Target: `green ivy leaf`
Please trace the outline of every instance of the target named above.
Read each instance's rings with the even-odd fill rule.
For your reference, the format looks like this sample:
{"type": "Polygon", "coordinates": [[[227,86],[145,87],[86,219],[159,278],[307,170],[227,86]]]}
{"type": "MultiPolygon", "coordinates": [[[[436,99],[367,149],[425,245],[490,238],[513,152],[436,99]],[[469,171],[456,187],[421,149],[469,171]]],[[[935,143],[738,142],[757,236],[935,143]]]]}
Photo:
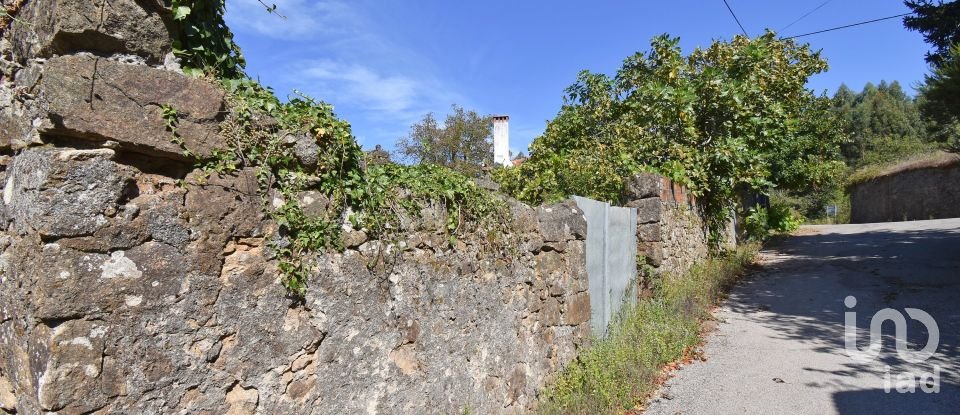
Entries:
{"type": "Polygon", "coordinates": [[[183,70],[184,74],[190,77],[196,78],[200,78],[204,75],[204,71],[203,70],[199,68],[187,67],[188,68],[183,68],[183,70]]]}
{"type": "Polygon", "coordinates": [[[174,20],[178,21],[182,21],[186,19],[186,17],[191,14],[192,9],[188,6],[178,6],[173,9],[173,14],[174,20]]]}

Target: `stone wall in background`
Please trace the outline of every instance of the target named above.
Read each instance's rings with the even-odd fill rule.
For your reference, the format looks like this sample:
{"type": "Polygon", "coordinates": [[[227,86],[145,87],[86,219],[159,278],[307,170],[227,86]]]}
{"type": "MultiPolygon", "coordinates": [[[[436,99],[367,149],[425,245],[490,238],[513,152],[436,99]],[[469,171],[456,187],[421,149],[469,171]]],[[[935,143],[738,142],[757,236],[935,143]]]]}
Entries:
{"type": "Polygon", "coordinates": [[[851,197],[851,223],[869,223],[897,221],[939,219],[960,217],[960,156],[953,155],[945,157],[934,163],[922,163],[918,166],[887,174],[853,185],[849,188],[851,197]]]}
{"type": "MultiPolygon", "coordinates": [[[[683,187],[674,183],[665,177],[653,174],[641,174],[626,181],[624,199],[628,201],[625,206],[637,208],[637,239],[638,255],[642,255],[655,273],[682,273],[690,269],[694,264],[707,258],[709,251],[708,231],[704,219],[698,209],[695,198],[683,187]]],[[[727,235],[728,241],[735,241],[732,232],[727,235]]]]}
{"type": "MultiPolygon", "coordinates": [[[[183,113],[177,132],[200,155],[223,145],[216,129],[225,108],[223,92],[216,86],[183,76],[169,51],[170,11],[161,0],[36,0],[27,2],[0,41],[0,179],[0,412],[263,414],[286,413],[470,413],[523,412],[534,403],[538,390],[573,357],[589,336],[590,302],[584,260],[585,221],[573,201],[533,209],[512,201],[513,227],[509,247],[491,247],[480,238],[464,238],[453,244],[437,229],[446,222],[439,210],[411,221],[406,237],[387,245],[356,229],[345,233],[346,251],[317,255],[304,302],[287,298],[268,245],[277,227],[261,213],[263,205],[252,170],[202,180],[164,129],[160,105],[171,103],[183,113]]],[[[300,203],[322,205],[323,198],[304,194],[300,203]]]]}

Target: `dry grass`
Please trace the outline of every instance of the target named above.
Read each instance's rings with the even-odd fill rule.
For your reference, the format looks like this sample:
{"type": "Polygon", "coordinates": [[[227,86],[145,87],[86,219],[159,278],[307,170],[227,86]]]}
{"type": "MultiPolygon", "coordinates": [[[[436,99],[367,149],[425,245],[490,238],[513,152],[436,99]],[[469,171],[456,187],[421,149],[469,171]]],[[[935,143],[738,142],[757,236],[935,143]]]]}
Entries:
{"type": "Polygon", "coordinates": [[[931,168],[941,168],[950,166],[960,163],[960,154],[951,153],[940,151],[929,153],[925,153],[912,156],[891,163],[867,166],[856,171],[848,179],[848,184],[851,185],[907,171],[931,168]]]}

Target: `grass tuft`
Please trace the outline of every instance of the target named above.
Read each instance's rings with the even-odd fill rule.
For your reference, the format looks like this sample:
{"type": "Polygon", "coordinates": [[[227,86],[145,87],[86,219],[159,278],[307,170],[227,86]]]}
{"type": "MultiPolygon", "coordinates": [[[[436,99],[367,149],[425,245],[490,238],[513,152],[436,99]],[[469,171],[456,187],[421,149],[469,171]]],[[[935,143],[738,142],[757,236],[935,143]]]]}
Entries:
{"type": "Polygon", "coordinates": [[[870,165],[863,167],[851,174],[847,180],[848,185],[852,185],[895,174],[906,171],[928,168],[944,167],[960,163],[960,155],[941,151],[936,151],[906,156],[893,162],[870,165]]]}
{"type": "Polygon", "coordinates": [[[543,414],[575,414],[620,413],[636,407],[657,388],[664,367],[685,357],[700,343],[701,322],[710,316],[710,309],[754,260],[759,248],[759,244],[749,244],[700,264],[684,275],[665,275],[654,282],[654,296],[640,300],[635,306],[625,307],[606,338],[594,340],[558,377],[545,391],[540,400],[538,411],[543,414]]]}

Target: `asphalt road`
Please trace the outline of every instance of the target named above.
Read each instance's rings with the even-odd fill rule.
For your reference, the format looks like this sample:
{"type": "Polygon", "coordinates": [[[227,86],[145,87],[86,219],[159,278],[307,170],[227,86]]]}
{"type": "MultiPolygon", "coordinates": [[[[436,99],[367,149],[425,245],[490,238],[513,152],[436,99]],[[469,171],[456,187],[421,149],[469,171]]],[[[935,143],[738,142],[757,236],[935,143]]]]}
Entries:
{"type": "Polygon", "coordinates": [[[718,324],[703,346],[706,361],[693,363],[677,371],[649,404],[647,414],[960,414],[960,219],[874,224],[807,227],[761,253],[761,270],[744,280],[716,312],[718,324]],[[876,312],[889,307],[905,315],[909,350],[921,350],[931,337],[923,324],[904,313],[906,308],[918,308],[930,314],[937,323],[940,336],[936,352],[926,361],[912,364],[901,359],[896,351],[894,322],[883,323],[883,346],[874,360],[858,362],[847,354],[844,340],[845,312],[856,312],[859,349],[867,349],[870,323],[876,312]],[[917,383],[904,381],[911,375],[930,391],[939,386],[939,393],[925,393],[917,383]],[[939,383],[921,374],[933,372],[939,368],[939,383]],[[844,301],[848,295],[856,297],[856,305],[850,309],[844,301]],[[902,390],[916,389],[914,393],[899,393],[896,389],[899,376],[902,390]]]}

